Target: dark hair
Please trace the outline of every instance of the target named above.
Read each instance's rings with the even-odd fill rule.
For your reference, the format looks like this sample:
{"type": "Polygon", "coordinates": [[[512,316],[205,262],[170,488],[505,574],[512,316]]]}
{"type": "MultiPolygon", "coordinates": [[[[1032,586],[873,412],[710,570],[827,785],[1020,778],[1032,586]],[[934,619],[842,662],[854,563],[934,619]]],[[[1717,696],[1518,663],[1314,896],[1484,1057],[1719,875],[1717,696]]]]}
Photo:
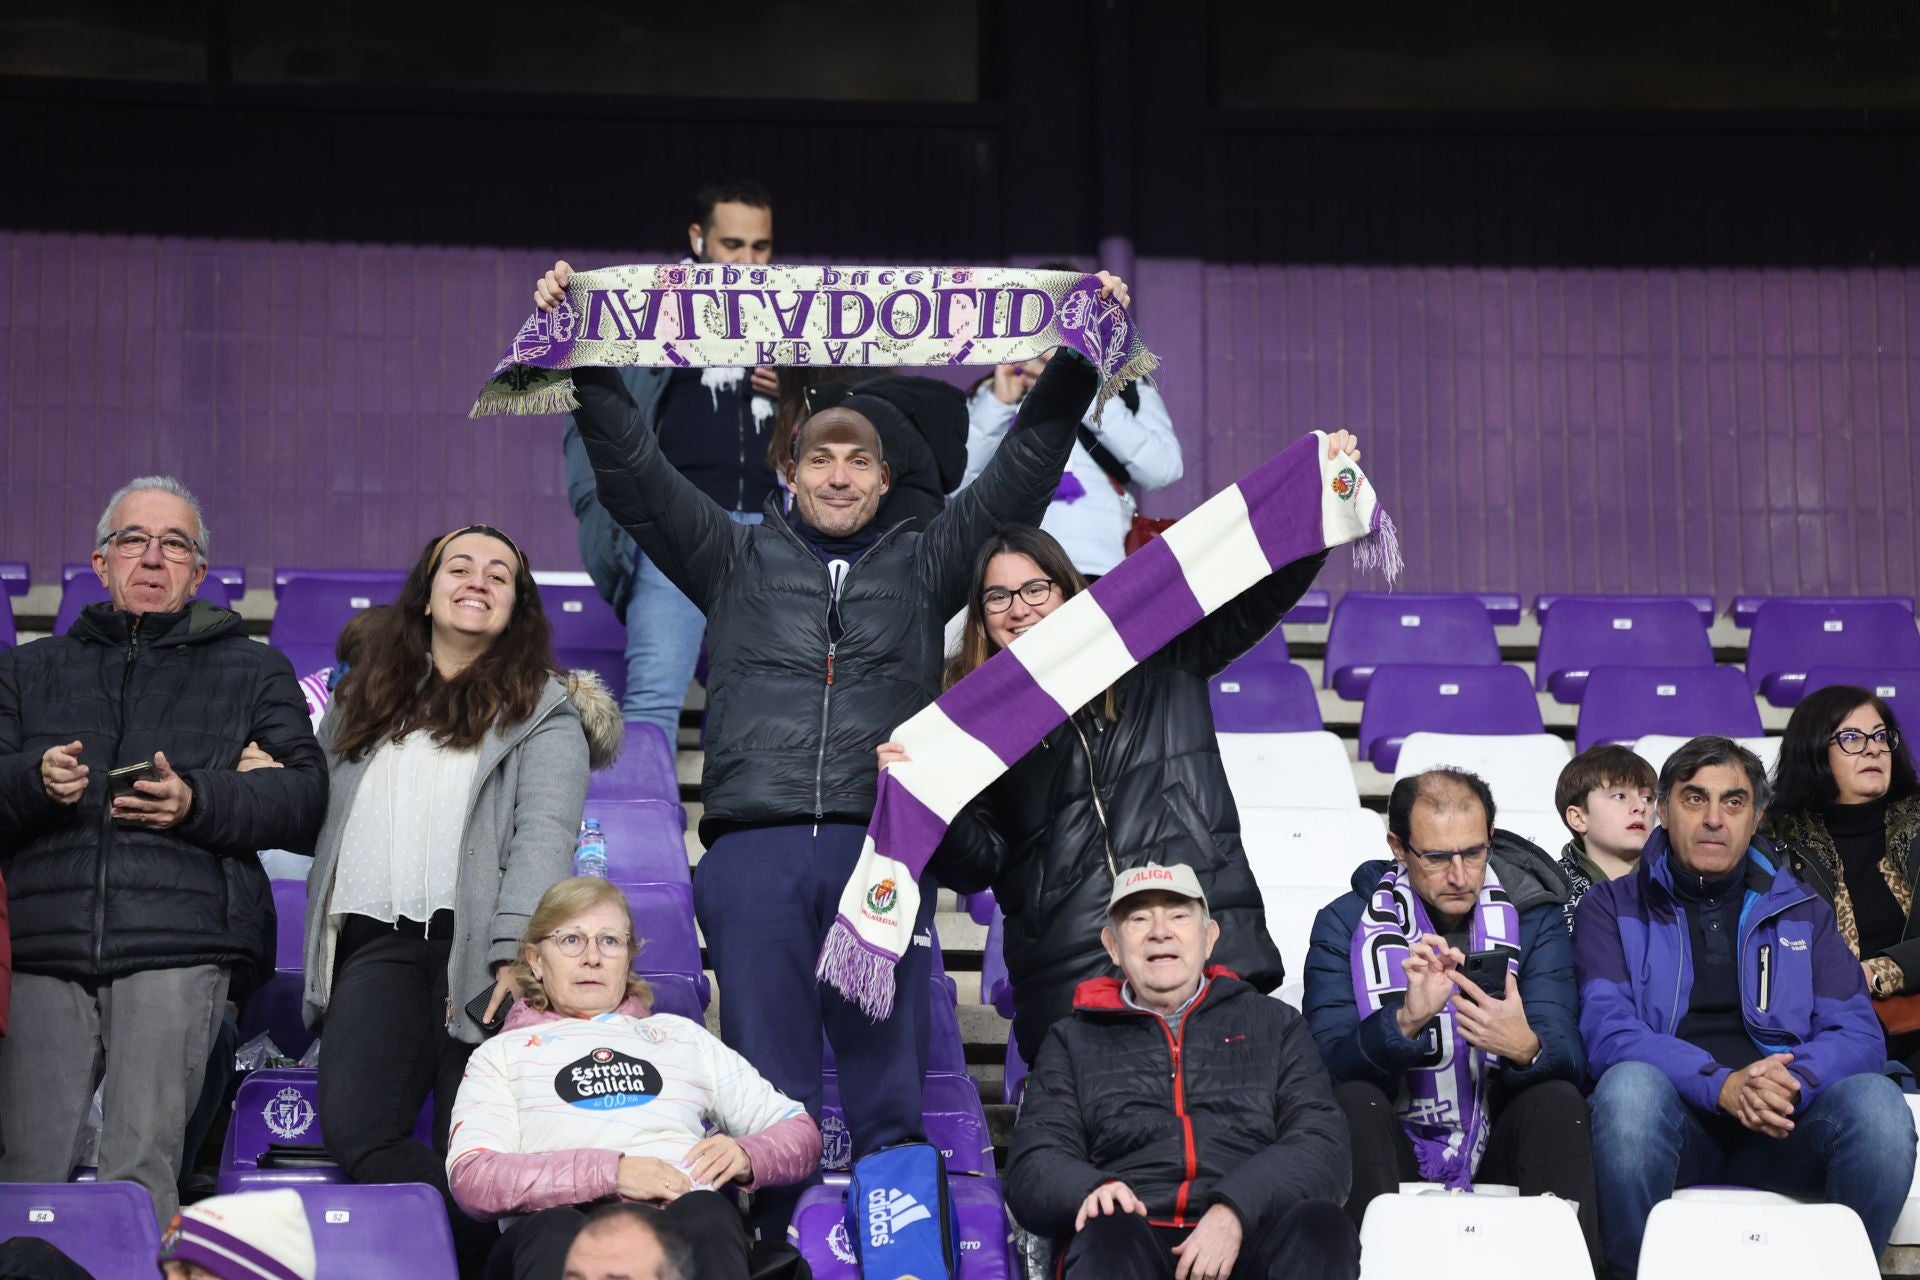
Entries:
{"type": "Polygon", "coordinates": [[[1651,765],[1631,749],[1618,744],[1602,744],[1591,747],[1575,756],[1560,773],[1555,790],[1556,809],[1564,824],[1567,809],[1574,806],[1585,807],[1591,792],[1608,786],[1641,786],[1652,792],[1658,780],[1651,765]]]}
{"type": "Polygon", "coordinates": [[[1785,730],[1773,779],[1775,813],[1804,815],[1836,801],[1839,791],[1829,762],[1828,747],[1834,733],[1854,709],[1870,704],[1888,729],[1903,739],[1892,753],[1889,801],[1901,800],[1920,791],[1920,780],[1892,707],[1868,689],[1852,685],[1830,685],[1805,696],[1793,712],[1785,730]]]}
{"type": "Polygon", "coordinates": [[[1657,783],[1657,798],[1662,806],[1666,805],[1675,786],[1688,781],[1704,768],[1723,765],[1737,765],[1745,772],[1756,809],[1765,810],[1771,806],[1771,788],[1764,768],[1755,754],[1730,738],[1716,735],[1703,735],[1689,740],[1668,757],[1660,772],[1657,783]]]}
{"type": "Polygon", "coordinates": [[[643,1229],[658,1242],[664,1256],[662,1265],[656,1269],[654,1280],[695,1280],[694,1262],[688,1245],[678,1232],[668,1225],[660,1211],[647,1205],[634,1202],[621,1202],[603,1206],[589,1215],[576,1233],[576,1237],[616,1226],[635,1226],[643,1229]]]}
{"type": "Polygon", "coordinates": [[[558,673],[549,624],[528,561],[509,537],[492,526],[475,524],[458,529],[427,544],[413,566],[394,606],[366,612],[358,658],[337,690],[334,711],[342,718],[334,740],[335,750],[349,760],[358,760],[384,741],[396,741],[415,731],[429,732],[438,744],[463,750],[478,745],[492,726],[516,724],[533,715],[548,677],[558,673]],[[515,603],[507,627],[483,653],[451,680],[441,678],[431,657],[432,622],[428,614],[432,583],[446,549],[458,535],[481,533],[504,541],[514,552],[515,603]]]}
{"type": "Polygon", "coordinates": [[[696,193],[694,200],[694,222],[704,230],[711,227],[716,206],[723,203],[735,203],[771,212],[773,207],[771,198],[767,191],[755,181],[741,179],[722,179],[706,183],[696,193]]]}
{"type": "Polygon", "coordinates": [[[1447,797],[1447,791],[1465,791],[1478,801],[1484,813],[1489,832],[1494,828],[1496,806],[1489,786],[1478,774],[1455,767],[1440,767],[1398,780],[1390,793],[1387,821],[1390,832],[1403,847],[1411,847],[1411,816],[1417,801],[1424,799],[1443,811],[1452,807],[1447,797]]]}
{"type": "MultiPolygon", "coordinates": [[[[1027,525],[1011,524],[1000,527],[979,547],[971,577],[960,651],[948,663],[943,672],[942,689],[949,688],[991,658],[998,650],[987,631],[984,601],[985,577],[992,559],[1003,554],[1020,554],[1032,559],[1046,577],[1055,583],[1063,603],[1089,586],[1059,543],[1043,530],[1027,525]]],[[[1118,720],[1118,706],[1111,686],[1105,692],[1102,710],[1108,721],[1118,720]]]]}

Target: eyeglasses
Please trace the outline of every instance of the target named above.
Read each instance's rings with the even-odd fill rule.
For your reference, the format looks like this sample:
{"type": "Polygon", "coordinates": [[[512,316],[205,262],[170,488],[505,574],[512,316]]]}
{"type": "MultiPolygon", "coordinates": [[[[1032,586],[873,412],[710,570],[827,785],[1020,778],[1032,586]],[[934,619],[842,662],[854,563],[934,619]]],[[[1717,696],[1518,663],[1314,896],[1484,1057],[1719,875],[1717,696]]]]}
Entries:
{"type": "Polygon", "coordinates": [[[176,562],[188,561],[200,553],[200,545],[194,540],[178,533],[155,535],[132,529],[121,529],[109,534],[99,542],[98,546],[112,545],[119,556],[130,559],[144,557],[150,543],[157,539],[164,559],[176,562]]]}
{"type": "Polygon", "coordinates": [[[1832,735],[1829,740],[1840,748],[1844,754],[1855,755],[1863,753],[1870,742],[1890,752],[1897,749],[1900,742],[1899,733],[1883,728],[1870,734],[1854,730],[1842,730],[1832,735]]]}
{"type": "Polygon", "coordinates": [[[546,935],[542,940],[552,942],[558,953],[567,958],[579,958],[584,954],[590,940],[602,955],[620,955],[628,950],[632,941],[631,937],[608,933],[590,935],[574,930],[565,930],[546,935]]]}
{"type": "MultiPolygon", "coordinates": [[[[1030,606],[1039,606],[1047,601],[1055,589],[1056,583],[1050,578],[1036,578],[1021,584],[1017,590],[1019,597],[1030,606]]],[[[983,593],[982,600],[985,611],[990,614],[1004,613],[1010,609],[1015,592],[1003,587],[991,587],[983,593]]]]}
{"type": "Polygon", "coordinates": [[[1419,860],[1421,864],[1431,869],[1438,870],[1446,867],[1457,857],[1467,868],[1476,867],[1486,862],[1490,852],[1490,843],[1473,848],[1453,851],[1419,851],[1409,847],[1407,851],[1410,857],[1419,860]]]}

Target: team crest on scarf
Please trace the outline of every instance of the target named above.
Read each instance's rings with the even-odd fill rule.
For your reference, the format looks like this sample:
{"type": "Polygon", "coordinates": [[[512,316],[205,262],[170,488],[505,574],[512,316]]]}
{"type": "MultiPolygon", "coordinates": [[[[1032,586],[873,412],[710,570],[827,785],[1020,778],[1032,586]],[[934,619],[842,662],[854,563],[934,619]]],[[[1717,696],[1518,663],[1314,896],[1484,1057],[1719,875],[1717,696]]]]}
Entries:
{"type": "MultiPolygon", "coordinates": [[[[1489,1132],[1486,1099],[1491,1063],[1486,1052],[1473,1047],[1458,1035],[1451,1003],[1436,1016],[1423,1035],[1421,1059],[1403,1075],[1393,1104],[1414,1150],[1422,1178],[1466,1191],[1483,1153],[1489,1132]]],[[[1350,963],[1356,1002],[1363,1019],[1384,1008],[1389,997],[1404,996],[1408,986],[1404,968],[1412,939],[1438,932],[1401,866],[1396,865],[1373,890],[1351,940],[1350,963]]],[[[1480,895],[1469,921],[1469,951],[1507,950],[1509,973],[1516,972],[1519,953],[1519,915],[1489,862],[1480,895]]]]}

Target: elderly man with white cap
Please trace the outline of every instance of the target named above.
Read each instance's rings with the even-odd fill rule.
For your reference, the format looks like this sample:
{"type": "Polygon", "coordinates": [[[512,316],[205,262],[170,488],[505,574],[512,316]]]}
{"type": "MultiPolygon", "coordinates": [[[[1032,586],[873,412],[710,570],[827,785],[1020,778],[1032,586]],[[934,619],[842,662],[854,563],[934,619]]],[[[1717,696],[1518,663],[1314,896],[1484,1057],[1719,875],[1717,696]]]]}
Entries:
{"type": "Polygon", "coordinates": [[[1346,1125],[1304,1022],[1295,1009],[1263,995],[1224,969],[1206,965],[1221,932],[1191,867],[1150,864],[1124,871],[1116,878],[1101,941],[1124,978],[1096,978],[1079,986],[1072,1016],[1053,1027],[1034,1065],[1013,1139],[1006,1184],[1008,1205],[1027,1230],[1068,1244],[1062,1274],[1113,1280],[1251,1280],[1273,1276],[1357,1277],[1358,1235],[1340,1207],[1351,1179],[1346,1125]]]}

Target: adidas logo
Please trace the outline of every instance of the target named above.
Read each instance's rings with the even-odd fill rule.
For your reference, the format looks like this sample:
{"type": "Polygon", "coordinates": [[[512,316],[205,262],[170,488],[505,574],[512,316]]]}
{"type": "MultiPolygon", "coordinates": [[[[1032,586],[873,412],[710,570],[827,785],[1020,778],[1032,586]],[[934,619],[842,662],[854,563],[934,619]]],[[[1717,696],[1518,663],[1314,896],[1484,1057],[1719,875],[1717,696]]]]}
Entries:
{"type": "Polygon", "coordinates": [[[932,1219],[931,1211],[906,1192],[878,1188],[868,1194],[867,1201],[869,1240],[872,1247],[882,1247],[892,1243],[893,1236],[911,1225],[932,1219]]]}

